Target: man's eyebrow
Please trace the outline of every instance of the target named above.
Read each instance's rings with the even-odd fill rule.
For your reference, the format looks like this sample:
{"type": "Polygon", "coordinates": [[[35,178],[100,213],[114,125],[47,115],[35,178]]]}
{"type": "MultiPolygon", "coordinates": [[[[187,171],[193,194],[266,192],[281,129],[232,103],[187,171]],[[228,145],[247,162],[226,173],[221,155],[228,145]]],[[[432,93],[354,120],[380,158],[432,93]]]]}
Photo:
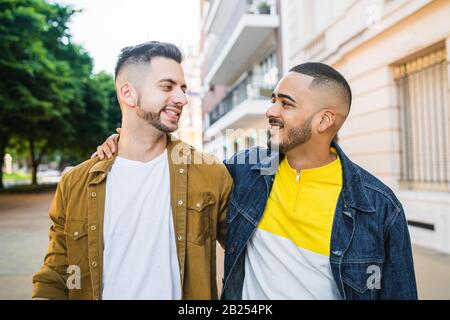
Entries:
{"type": "Polygon", "coordinates": [[[279,98],[284,98],[289,100],[293,102],[293,103],[297,103],[296,102],[293,98],[286,94],[281,93],[275,94],[277,93],[273,93],[272,96],[272,98],[275,98],[277,96],[279,98]]]}
{"type": "MultiPolygon", "coordinates": [[[[178,84],[175,80],[168,78],[164,78],[166,79],[162,79],[158,81],[158,83],[167,82],[172,84],[173,85],[178,85],[178,84]]],[[[181,88],[186,89],[187,89],[187,85],[182,83],[181,88]]]]}

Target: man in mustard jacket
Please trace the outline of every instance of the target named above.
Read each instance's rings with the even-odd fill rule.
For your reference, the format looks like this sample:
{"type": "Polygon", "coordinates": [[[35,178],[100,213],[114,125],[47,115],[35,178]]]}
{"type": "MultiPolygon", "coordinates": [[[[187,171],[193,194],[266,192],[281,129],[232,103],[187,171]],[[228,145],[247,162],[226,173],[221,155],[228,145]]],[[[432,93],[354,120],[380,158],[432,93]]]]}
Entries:
{"type": "Polygon", "coordinates": [[[211,156],[203,154],[181,141],[175,139],[169,134],[176,130],[183,106],[187,104],[184,74],[181,66],[182,55],[178,48],[171,44],[154,41],[123,49],[116,65],[116,90],[122,114],[122,129],[116,156],[103,160],[96,158],[85,161],[63,176],[58,186],[50,211],[51,224],[48,251],[41,270],[33,276],[33,299],[217,299],[216,274],[216,240],[224,245],[227,204],[233,181],[224,165],[211,156]]]}

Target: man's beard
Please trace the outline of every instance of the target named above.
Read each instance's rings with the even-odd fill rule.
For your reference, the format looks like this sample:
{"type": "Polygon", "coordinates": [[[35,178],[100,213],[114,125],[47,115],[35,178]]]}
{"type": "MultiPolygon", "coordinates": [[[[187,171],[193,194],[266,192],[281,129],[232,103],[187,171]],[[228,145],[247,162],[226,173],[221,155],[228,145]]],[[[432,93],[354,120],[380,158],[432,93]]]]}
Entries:
{"type": "Polygon", "coordinates": [[[164,109],[164,107],[161,111],[157,112],[147,111],[143,110],[139,105],[137,111],[138,116],[154,127],[160,131],[164,133],[171,133],[178,129],[176,128],[171,128],[163,124],[161,120],[161,113],[164,109]]]}
{"type": "Polygon", "coordinates": [[[268,142],[268,148],[278,148],[280,153],[285,154],[289,151],[296,147],[305,143],[311,139],[312,135],[312,129],[311,125],[313,116],[311,116],[305,123],[304,125],[292,128],[288,130],[286,142],[281,139],[281,132],[278,133],[278,138],[279,136],[281,141],[276,142],[272,142],[272,138],[271,136],[268,142]]]}

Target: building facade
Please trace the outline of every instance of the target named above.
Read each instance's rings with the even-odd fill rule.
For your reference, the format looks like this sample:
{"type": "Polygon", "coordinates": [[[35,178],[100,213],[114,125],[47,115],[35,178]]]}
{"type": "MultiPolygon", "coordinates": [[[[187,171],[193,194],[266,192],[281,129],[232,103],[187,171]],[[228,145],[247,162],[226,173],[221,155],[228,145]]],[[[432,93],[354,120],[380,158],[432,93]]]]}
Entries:
{"type": "Polygon", "coordinates": [[[183,107],[183,111],[179,121],[179,129],[174,134],[175,136],[192,145],[199,150],[203,149],[202,128],[203,127],[202,120],[203,120],[201,94],[202,87],[201,82],[201,70],[199,57],[200,55],[198,46],[188,46],[185,53],[185,58],[183,62],[183,67],[188,88],[187,94],[188,98],[188,104],[183,107]]]}
{"type": "Polygon", "coordinates": [[[264,114],[269,105],[270,97],[279,78],[281,59],[279,37],[280,39],[280,21],[278,1],[236,0],[210,0],[202,2],[202,19],[201,62],[202,67],[204,128],[203,136],[204,142],[204,151],[211,153],[222,159],[228,158],[237,151],[256,145],[267,145],[267,121],[264,114]]]}
{"type": "Polygon", "coordinates": [[[291,66],[307,61],[323,62],[335,67],[348,79],[353,91],[353,101],[350,115],[338,135],[338,142],[354,161],[371,172],[392,188],[404,206],[413,242],[450,254],[450,106],[449,102],[450,86],[449,80],[450,42],[450,0],[282,0],[281,11],[284,72],[291,66]]]}

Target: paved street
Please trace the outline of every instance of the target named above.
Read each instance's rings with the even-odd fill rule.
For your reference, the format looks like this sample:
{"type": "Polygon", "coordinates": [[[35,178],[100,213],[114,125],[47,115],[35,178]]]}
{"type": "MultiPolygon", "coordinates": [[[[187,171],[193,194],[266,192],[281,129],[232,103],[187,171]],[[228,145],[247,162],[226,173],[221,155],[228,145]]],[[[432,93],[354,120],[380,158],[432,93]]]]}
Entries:
{"type": "MultiPolygon", "coordinates": [[[[47,233],[49,225],[48,210],[53,194],[48,193],[36,195],[0,195],[0,299],[30,299],[32,287],[31,278],[33,273],[39,269],[46,251],[47,241],[47,233]]],[[[450,299],[450,255],[445,255],[417,246],[414,249],[415,266],[420,299],[450,299]]]]}
{"type": "Polygon", "coordinates": [[[0,299],[31,299],[32,284],[31,280],[32,274],[39,269],[46,251],[48,239],[48,228],[50,224],[48,216],[48,211],[53,194],[48,192],[47,194],[25,195],[0,195],[0,299]]]}

